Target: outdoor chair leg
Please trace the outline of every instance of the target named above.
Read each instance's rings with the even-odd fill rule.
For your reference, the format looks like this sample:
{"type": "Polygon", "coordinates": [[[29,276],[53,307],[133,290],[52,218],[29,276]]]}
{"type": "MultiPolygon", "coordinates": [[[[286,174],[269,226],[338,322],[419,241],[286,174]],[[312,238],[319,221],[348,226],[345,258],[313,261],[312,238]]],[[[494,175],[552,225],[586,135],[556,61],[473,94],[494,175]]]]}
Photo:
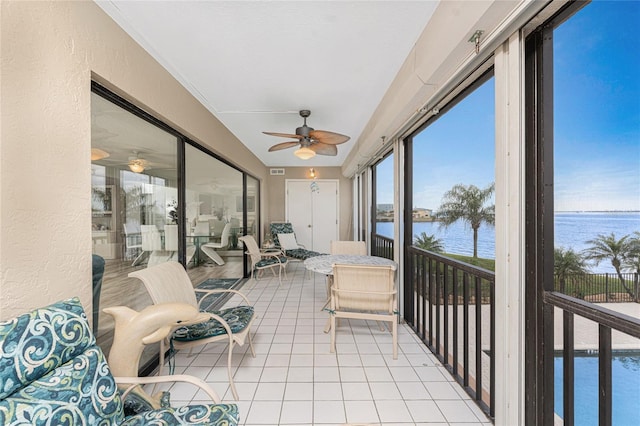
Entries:
{"type": "Polygon", "coordinates": [[[255,358],[256,356],[255,351],[253,345],[250,329],[247,333],[249,347],[251,351],[252,357],[255,358]]]}
{"type": "Polygon", "coordinates": [[[336,318],[334,314],[330,314],[330,320],[329,324],[330,328],[330,351],[331,353],[335,353],[336,349],[336,318]]]}
{"type": "Polygon", "coordinates": [[[398,344],[397,331],[397,321],[393,320],[395,321],[392,321],[392,325],[393,345],[393,360],[398,359],[398,353],[397,348],[398,344]]]}
{"type": "Polygon", "coordinates": [[[159,371],[158,375],[162,375],[164,367],[164,363],[165,359],[164,355],[166,350],[165,339],[163,339],[160,343],[159,365],[159,371]]]}
{"type": "Polygon", "coordinates": [[[228,362],[227,364],[228,374],[230,386],[234,400],[238,401],[239,399],[235,384],[233,380],[232,365],[231,361],[232,361],[233,342],[232,341],[229,345],[228,356],[228,362]]]}

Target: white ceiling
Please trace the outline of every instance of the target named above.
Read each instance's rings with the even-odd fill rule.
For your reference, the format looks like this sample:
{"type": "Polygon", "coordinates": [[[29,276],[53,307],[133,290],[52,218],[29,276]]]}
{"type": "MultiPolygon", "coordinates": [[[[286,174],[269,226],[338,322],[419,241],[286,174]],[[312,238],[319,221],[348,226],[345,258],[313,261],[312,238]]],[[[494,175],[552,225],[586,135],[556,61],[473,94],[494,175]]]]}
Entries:
{"type": "Polygon", "coordinates": [[[357,140],[433,12],[439,1],[169,1],[98,1],[98,5],[152,55],[237,137],[268,166],[340,166],[357,140]],[[263,135],[262,131],[292,133],[304,122],[297,112],[302,109],[311,109],[307,124],[317,130],[327,130],[351,136],[351,141],[338,146],[337,157],[319,156],[304,162],[293,155],[294,148],[270,153],[269,146],[291,139],[263,135]]]}

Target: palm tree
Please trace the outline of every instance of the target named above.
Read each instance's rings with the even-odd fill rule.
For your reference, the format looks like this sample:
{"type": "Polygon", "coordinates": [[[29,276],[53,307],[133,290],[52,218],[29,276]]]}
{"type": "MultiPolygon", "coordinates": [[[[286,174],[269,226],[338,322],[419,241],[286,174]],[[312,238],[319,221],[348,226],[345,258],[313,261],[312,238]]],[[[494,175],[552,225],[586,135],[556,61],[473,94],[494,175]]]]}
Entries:
{"type": "Polygon", "coordinates": [[[586,266],[584,257],[579,253],[577,253],[571,248],[567,249],[561,248],[554,248],[554,274],[560,285],[560,291],[565,292],[565,285],[567,280],[572,276],[586,274],[588,271],[586,266]]]}
{"type": "Polygon", "coordinates": [[[435,216],[441,221],[441,225],[446,227],[461,219],[470,225],[473,230],[473,240],[474,248],[473,257],[477,259],[477,250],[478,230],[483,223],[493,226],[495,222],[495,205],[485,205],[490,199],[496,188],[493,183],[484,189],[480,189],[473,185],[466,186],[462,184],[457,184],[444,194],[442,203],[435,216]]]}
{"type": "Polygon", "coordinates": [[[600,234],[593,239],[586,242],[592,246],[584,250],[585,259],[594,260],[597,266],[602,260],[610,260],[611,264],[615,269],[619,279],[625,290],[633,300],[634,294],[627,285],[622,275],[621,270],[622,264],[625,259],[629,258],[633,250],[633,245],[629,239],[629,235],[624,236],[618,240],[613,232],[608,235],[600,234]]]}
{"type": "Polygon", "coordinates": [[[628,240],[630,247],[628,255],[623,259],[623,263],[622,265],[623,269],[640,274],[640,231],[636,231],[628,240]]]}
{"type": "Polygon", "coordinates": [[[426,232],[423,232],[419,235],[415,235],[414,238],[413,244],[421,249],[430,251],[435,252],[440,252],[444,251],[444,246],[441,239],[436,238],[435,235],[427,235],[426,232]]]}

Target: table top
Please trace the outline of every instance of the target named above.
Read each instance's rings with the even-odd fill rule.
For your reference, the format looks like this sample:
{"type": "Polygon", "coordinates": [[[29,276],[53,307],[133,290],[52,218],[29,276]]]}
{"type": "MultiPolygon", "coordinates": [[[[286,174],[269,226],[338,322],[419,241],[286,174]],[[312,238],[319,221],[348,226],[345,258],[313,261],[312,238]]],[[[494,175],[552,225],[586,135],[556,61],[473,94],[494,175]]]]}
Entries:
{"type": "Polygon", "coordinates": [[[323,255],[311,257],[305,260],[304,263],[305,267],[309,270],[327,275],[333,275],[333,264],[337,263],[344,264],[369,265],[387,265],[392,266],[395,271],[397,268],[397,264],[395,261],[380,257],[364,255],[357,255],[338,254],[334,255],[323,255]]]}

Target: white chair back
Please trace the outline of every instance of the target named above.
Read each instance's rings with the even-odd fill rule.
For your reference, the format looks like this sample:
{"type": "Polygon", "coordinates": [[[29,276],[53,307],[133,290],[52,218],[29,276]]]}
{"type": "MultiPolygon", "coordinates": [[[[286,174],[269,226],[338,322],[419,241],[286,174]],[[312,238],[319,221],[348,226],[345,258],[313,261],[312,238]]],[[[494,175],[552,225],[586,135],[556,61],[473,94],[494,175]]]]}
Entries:
{"type": "Polygon", "coordinates": [[[220,244],[220,248],[222,248],[226,247],[229,243],[229,239],[231,231],[231,224],[227,223],[224,227],[222,232],[220,244]]]}
{"type": "Polygon", "coordinates": [[[194,235],[199,236],[211,235],[210,234],[209,225],[209,221],[197,221],[196,224],[194,231],[194,235]]]}
{"type": "Polygon", "coordinates": [[[136,249],[142,247],[141,240],[141,231],[140,224],[136,222],[127,222],[123,224],[123,228],[125,236],[125,245],[126,249],[136,249]]]}
{"type": "Polygon", "coordinates": [[[330,254],[342,254],[363,255],[367,255],[367,250],[365,241],[331,241],[330,246],[330,254]]]}
{"type": "Polygon", "coordinates": [[[239,240],[244,244],[251,259],[254,264],[258,262],[262,258],[260,254],[260,250],[254,237],[250,235],[246,235],[239,238],[239,240]]]}
{"type": "Polygon", "coordinates": [[[194,287],[186,271],[180,263],[173,261],[167,261],[148,268],[129,273],[128,276],[137,278],[142,281],[150,296],[154,304],[174,302],[181,303],[187,303],[193,306],[197,307],[198,305],[194,290],[194,287]]]}
{"type": "Polygon", "coordinates": [[[164,226],[165,250],[167,251],[178,252],[178,224],[170,224],[164,226]]]}
{"type": "Polygon", "coordinates": [[[377,265],[371,265],[333,264],[332,309],[341,310],[345,309],[393,314],[395,295],[395,271],[391,266],[377,265]]]}
{"type": "Polygon", "coordinates": [[[213,232],[214,236],[218,237],[221,236],[222,232],[223,232],[226,221],[222,220],[220,220],[216,218],[217,219],[209,219],[208,223],[213,232]]]}
{"type": "Polygon", "coordinates": [[[142,249],[144,251],[153,251],[162,250],[162,246],[161,237],[160,233],[155,225],[141,225],[142,249]]]}

